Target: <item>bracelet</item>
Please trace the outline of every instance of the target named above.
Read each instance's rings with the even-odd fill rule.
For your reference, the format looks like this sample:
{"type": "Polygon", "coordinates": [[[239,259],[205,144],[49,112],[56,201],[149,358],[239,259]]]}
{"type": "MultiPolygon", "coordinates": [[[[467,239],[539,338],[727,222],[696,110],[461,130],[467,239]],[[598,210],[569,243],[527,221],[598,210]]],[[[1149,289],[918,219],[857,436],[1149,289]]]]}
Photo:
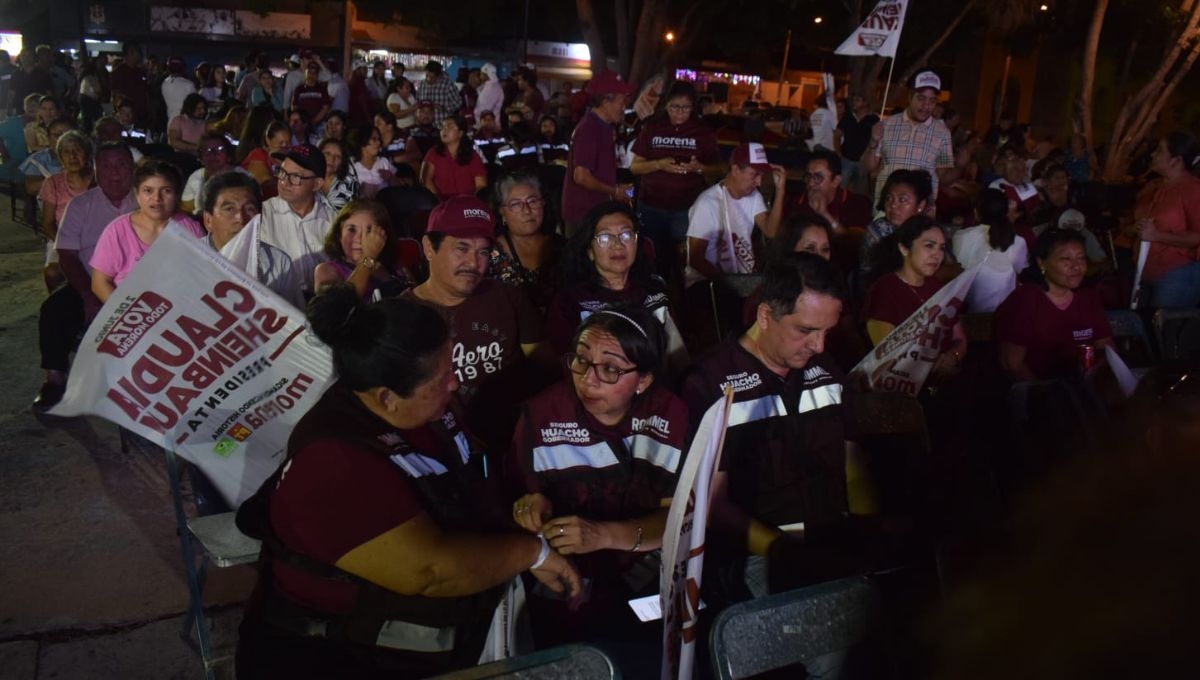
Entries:
{"type": "Polygon", "coordinates": [[[639,525],[637,528],[635,542],[633,546],[630,550],[630,552],[634,553],[638,552],[642,542],[643,536],[643,528],[639,525]]]}
{"type": "Polygon", "coordinates": [[[542,535],[538,534],[536,537],[540,543],[540,548],[538,556],[534,563],[527,569],[531,571],[538,569],[544,564],[550,553],[550,546],[546,539],[542,535]]]}

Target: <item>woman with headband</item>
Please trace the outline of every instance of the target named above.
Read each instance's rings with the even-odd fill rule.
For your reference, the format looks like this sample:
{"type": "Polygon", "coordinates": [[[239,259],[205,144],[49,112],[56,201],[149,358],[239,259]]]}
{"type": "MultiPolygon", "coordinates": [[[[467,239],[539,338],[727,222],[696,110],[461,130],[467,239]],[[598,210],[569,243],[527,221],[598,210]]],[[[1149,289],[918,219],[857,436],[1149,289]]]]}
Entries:
{"type": "Polygon", "coordinates": [[[506,480],[514,496],[513,518],[523,529],[543,536],[558,553],[571,558],[585,580],[582,603],[564,601],[535,586],[529,597],[530,616],[538,648],[583,641],[617,652],[656,654],[661,645],[661,627],[639,626],[626,601],[658,591],[658,559],[650,554],[661,547],[666,518],[683,459],[687,419],[686,405],[660,381],[666,335],[651,313],[638,305],[606,309],[588,316],[579,327],[570,352],[564,359],[568,378],[525,403],[506,465],[506,480]]]}

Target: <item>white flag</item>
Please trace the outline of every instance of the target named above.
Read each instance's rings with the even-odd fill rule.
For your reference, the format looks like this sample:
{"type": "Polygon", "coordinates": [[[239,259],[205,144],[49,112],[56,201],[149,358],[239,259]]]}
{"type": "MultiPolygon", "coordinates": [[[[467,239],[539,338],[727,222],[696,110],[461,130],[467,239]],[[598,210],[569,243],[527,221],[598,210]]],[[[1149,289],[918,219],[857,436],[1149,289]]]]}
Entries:
{"type": "Polygon", "coordinates": [[[892,392],[916,396],[921,390],[937,358],[946,335],[952,333],[959,319],[964,300],[982,265],[975,265],[947,283],[906,320],[897,326],[851,371],[851,375],[865,379],[868,391],[892,392]]]}
{"type": "Polygon", "coordinates": [[[305,315],[180,227],[169,226],[107,301],[81,341],[63,401],[49,412],[56,416],[98,415],[176,453],[203,470],[226,500],[235,506],[249,496],[280,465],[292,427],[326,390],[333,373],[329,350],[307,331],[305,315]]]}
{"type": "Polygon", "coordinates": [[[723,397],[715,402],[704,415],[690,449],[674,493],[664,533],[660,577],[660,609],[663,615],[663,656],[661,674],[663,680],[691,680],[693,673],[706,529],[709,509],[712,474],[718,466],[727,426],[729,408],[733,398],[732,388],[727,388],[723,397]]]}
{"type": "Polygon", "coordinates": [[[881,0],[859,27],[835,50],[836,54],[852,56],[870,56],[895,57],[904,21],[907,4],[907,0],[881,0]]]}

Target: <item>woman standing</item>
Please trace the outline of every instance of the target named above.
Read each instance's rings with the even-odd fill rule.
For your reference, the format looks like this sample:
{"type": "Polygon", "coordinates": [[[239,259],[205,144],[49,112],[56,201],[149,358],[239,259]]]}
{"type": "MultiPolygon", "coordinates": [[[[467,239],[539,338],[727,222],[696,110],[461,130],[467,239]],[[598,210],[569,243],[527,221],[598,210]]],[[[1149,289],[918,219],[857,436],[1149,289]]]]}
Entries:
{"type": "Polygon", "coordinates": [[[654,242],[658,271],[671,279],[678,277],[681,260],[680,250],[686,239],[689,209],[697,197],[708,185],[704,172],[706,168],[721,162],[715,135],[712,129],[700,123],[694,87],[686,81],[676,81],[670,88],[666,97],[665,111],[647,120],[632,147],[633,158],[630,170],[636,176],[642,176],[637,208],[639,217],[647,236],[654,242]]]}
{"type": "Polygon", "coordinates": [[[562,237],[553,232],[545,217],[545,202],[538,177],[528,173],[514,173],[503,177],[496,183],[495,196],[497,210],[500,217],[500,227],[488,267],[488,276],[525,290],[531,301],[541,310],[545,310],[557,285],[557,264],[563,248],[562,237]]]}
{"type": "Polygon", "coordinates": [[[316,266],[314,278],[314,289],[318,291],[330,283],[345,282],[350,283],[364,302],[395,297],[409,285],[405,276],[394,269],[392,245],[388,226],[390,219],[384,205],[369,199],[350,201],[336,216],[325,241],[324,252],[331,259],[316,266]]]}
{"type": "MultiPolygon", "coordinates": [[[[905,221],[896,231],[877,246],[878,271],[886,272],[870,287],[865,303],[863,315],[871,342],[876,346],[898,325],[902,323],[935,294],[944,284],[935,277],[945,257],[946,239],[942,228],[931,219],[922,215],[917,215],[905,221]]],[[[961,323],[956,322],[952,333],[944,334],[939,350],[940,354],[933,368],[933,375],[945,375],[957,372],[966,353],[967,345],[961,323]]]]}
{"type": "Polygon", "coordinates": [[[118,218],[108,225],[102,233],[89,263],[92,270],[92,291],[101,302],[105,302],[115,289],[129,274],[170,222],[175,222],[200,239],[206,235],[204,228],[188,215],[178,212],[178,205],[182,182],[179,172],[173,165],[161,161],[149,160],[138,166],[134,177],[135,195],[138,205],[136,211],[118,218]]]}
{"type": "Polygon", "coordinates": [[[1149,242],[1149,251],[1142,277],[1143,285],[1149,285],[1149,307],[1196,307],[1200,302],[1200,262],[1197,257],[1200,240],[1200,181],[1189,173],[1200,167],[1200,145],[1193,134],[1181,132],[1173,132],[1160,140],[1151,159],[1151,169],[1161,177],[1146,187],[1139,195],[1135,210],[1135,216],[1142,240],[1149,242]]]}
{"type": "Polygon", "coordinates": [[[474,444],[451,397],[458,386],[452,365],[450,330],[441,315],[429,306],[395,298],[365,306],[349,286],[338,286],[312,299],[308,318],[316,335],[331,348],[338,379],[295,427],[289,439],[286,462],[239,511],[239,526],[264,539],[263,574],[239,631],[236,668],[238,678],[319,677],[427,677],[507,656],[510,641],[503,631],[511,609],[506,597],[516,576],[527,571],[549,590],[573,598],[580,590],[579,574],[545,539],[514,531],[494,493],[484,456],[474,444]],[[326,634],[313,637],[314,626],[326,634]]]}
{"type": "Polygon", "coordinates": [[[460,195],[474,195],[487,185],[487,172],[472,143],[466,138],[467,124],[460,115],[446,117],[441,123],[438,142],[426,154],[423,160],[420,173],[422,184],[441,200],[460,195]]]}

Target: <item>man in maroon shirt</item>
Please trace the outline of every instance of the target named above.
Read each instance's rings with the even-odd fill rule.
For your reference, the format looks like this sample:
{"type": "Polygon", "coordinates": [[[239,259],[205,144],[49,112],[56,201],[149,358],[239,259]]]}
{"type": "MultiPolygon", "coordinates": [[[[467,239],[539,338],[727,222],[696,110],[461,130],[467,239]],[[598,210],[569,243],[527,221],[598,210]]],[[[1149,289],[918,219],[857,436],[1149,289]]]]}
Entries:
{"type": "Polygon", "coordinates": [[[616,171],[615,125],[623,120],[626,102],[633,89],[617,73],[606,70],[597,74],[588,84],[585,90],[590,98],[590,109],[573,132],[566,179],[563,188],[562,212],[568,235],[573,233],[580,220],[589,209],[607,200],[617,200],[632,204],[631,185],[617,184],[616,171]]]}
{"type": "Polygon", "coordinates": [[[813,151],[806,165],[805,183],[806,191],[797,198],[792,211],[807,211],[826,220],[837,233],[849,228],[865,228],[873,219],[873,211],[869,200],[864,196],[853,193],[842,187],[842,159],[834,152],[822,149],[813,151]]]}
{"type": "Polygon", "coordinates": [[[148,101],[147,78],[142,66],[142,56],[139,46],[134,43],[126,43],[124,47],[124,61],[113,70],[110,77],[110,86],[114,107],[120,102],[128,102],[134,113],[135,125],[143,129],[149,124],[148,115],[148,101]]]}
{"type": "Polygon", "coordinates": [[[362,60],[356,60],[352,66],[351,76],[348,83],[349,91],[349,121],[352,128],[358,128],[372,123],[374,112],[373,104],[367,78],[367,63],[362,60]]]}
{"type": "Polygon", "coordinates": [[[290,105],[292,109],[303,110],[308,116],[311,127],[315,129],[323,122],[325,117],[330,112],[332,100],[328,93],[328,86],[319,82],[320,68],[318,64],[310,62],[306,67],[305,78],[304,82],[295,89],[290,105]]]}

